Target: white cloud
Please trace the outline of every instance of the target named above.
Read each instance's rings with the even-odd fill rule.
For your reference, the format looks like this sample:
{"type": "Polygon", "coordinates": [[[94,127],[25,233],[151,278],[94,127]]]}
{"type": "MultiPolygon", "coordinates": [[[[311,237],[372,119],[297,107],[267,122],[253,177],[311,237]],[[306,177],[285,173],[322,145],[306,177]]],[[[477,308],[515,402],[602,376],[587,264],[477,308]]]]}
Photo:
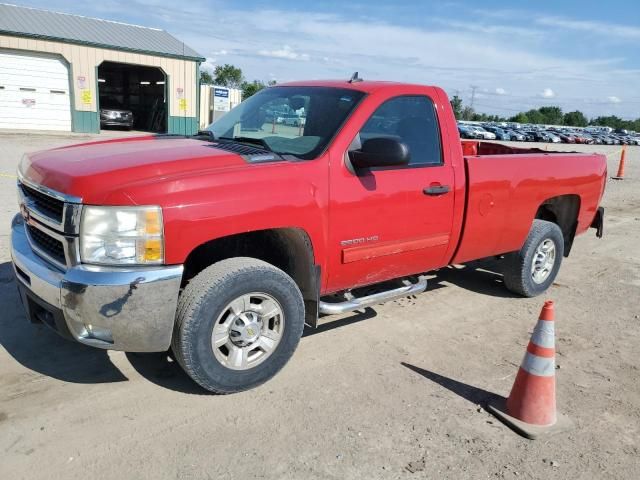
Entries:
{"type": "Polygon", "coordinates": [[[295,51],[288,45],[284,45],[281,49],[271,50],[259,50],[257,55],[268,57],[278,58],[292,60],[309,60],[310,56],[305,53],[299,53],[295,51]]]}
{"type": "Polygon", "coordinates": [[[214,70],[216,66],[216,58],[210,58],[210,57],[206,59],[206,61],[201,64],[201,70],[210,71],[210,72],[214,70]]]}
{"type": "Polygon", "coordinates": [[[499,87],[495,89],[495,93],[498,95],[505,95],[507,93],[505,89],[499,87]]]}
{"type": "Polygon", "coordinates": [[[607,99],[610,103],[615,103],[613,104],[621,103],[621,99],[619,97],[615,96],[611,96],[607,97],[607,99]]]}
{"type": "Polygon", "coordinates": [[[554,98],[555,96],[555,92],[550,88],[546,88],[541,92],[540,96],[544,98],[554,98]]]}
{"type": "Polygon", "coordinates": [[[493,21],[486,23],[479,22],[476,18],[473,22],[465,22],[453,20],[436,19],[433,20],[437,24],[443,25],[455,30],[465,30],[478,33],[490,35],[494,35],[512,38],[513,36],[539,38],[543,37],[544,32],[539,29],[535,29],[522,27],[515,27],[512,25],[500,25],[493,21]]]}
{"type": "Polygon", "coordinates": [[[548,16],[543,16],[534,20],[536,24],[545,26],[581,31],[603,35],[607,37],[613,36],[620,37],[631,40],[635,40],[640,39],[640,28],[625,25],[591,21],[574,20],[569,18],[552,17],[548,16]]]}
{"type": "MultiPolygon", "coordinates": [[[[451,92],[459,91],[465,103],[471,99],[469,85],[477,85],[475,108],[482,112],[507,114],[538,107],[551,101],[567,110],[582,109],[588,116],[607,115],[613,110],[620,116],[637,118],[640,98],[637,87],[640,69],[632,54],[640,37],[640,28],[551,16],[552,6],[542,5],[535,12],[501,9],[475,11],[471,9],[434,8],[414,22],[407,22],[397,13],[385,13],[362,0],[353,1],[349,10],[334,10],[329,15],[321,2],[305,4],[298,10],[250,8],[239,2],[216,2],[216,9],[211,8],[211,0],[193,0],[179,4],[158,0],[113,0],[109,2],[80,3],[69,0],[23,0],[29,5],[164,29],[207,57],[210,64],[230,63],[242,68],[245,77],[268,80],[270,72],[275,72],[280,82],[313,78],[347,78],[357,69],[363,78],[414,82],[441,86],[451,92]],[[584,46],[608,42],[613,35],[621,48],[608,49],[590,48],[587,53],[584,46]],[[622,101],[615,105],[607,97],[614,91],[622,101]],[[564,93],[559,97],[549,88],[542,92],[542,85],[554,85],[553,90],[564,93]],[[530,24],[516,23],[523,18],[530,18],[530,24]]],[[[411,12],[419,12],[424,7],[416,6],[411,12]]]]}

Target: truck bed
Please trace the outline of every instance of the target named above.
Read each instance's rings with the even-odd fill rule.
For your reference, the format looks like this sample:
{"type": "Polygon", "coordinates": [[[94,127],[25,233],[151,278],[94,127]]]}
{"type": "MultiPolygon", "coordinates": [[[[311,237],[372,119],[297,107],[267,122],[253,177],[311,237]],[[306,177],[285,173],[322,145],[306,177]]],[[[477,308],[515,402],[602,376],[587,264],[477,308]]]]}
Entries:
{"type": "Polygon", "coordinates": [[[461,263],[474,259],[507,253],[521,248],[539,208],[550,200],[564,195],[571,196],[578,206],[578,218],[575,234],[583,233],[591,225],[604,189],[606,178],[606,157],[601,154],[592,154],[551,152],[535,148],[516,148],[489,142],[462,141],[466,173],[466,192],[465,217],[461,239],[452,263],[461,263]]]}
{"type": "Polygon", "coordinates": [[[537,148],[526,148],[509,146],[498,143],[478,141],[468,140],[462,140],[461,142],[464,156],[475,156],[479,155],[483,156],[488,155],[516,155],[540,153],[567,153],[565,152],[554,152],[537,148]]]}

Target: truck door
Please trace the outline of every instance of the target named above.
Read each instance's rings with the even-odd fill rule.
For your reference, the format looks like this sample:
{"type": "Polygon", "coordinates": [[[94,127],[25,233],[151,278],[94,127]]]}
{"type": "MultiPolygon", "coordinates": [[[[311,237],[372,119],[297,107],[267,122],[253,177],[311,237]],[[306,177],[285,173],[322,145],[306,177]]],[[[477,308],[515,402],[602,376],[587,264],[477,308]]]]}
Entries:
{"type": "Polygon", "coordinates": [[[327,291],[335,291],[425,271],[443,266],[452,230],[454,175],[451,165],[445,165],[438,119],[434,102],[430,96],[422,94],[391,97],[379,104],[368,118],[364,117],[358,132],[340,158],[335,160],[332,152],[330,172],[330,252],[327,291]],[[347,158],[349,151],[359,149],[366,140],[377,137],[395,137],[409,146],[411,158],[408,165],[389,167],[374,167],[351,172],[347,158]]]}

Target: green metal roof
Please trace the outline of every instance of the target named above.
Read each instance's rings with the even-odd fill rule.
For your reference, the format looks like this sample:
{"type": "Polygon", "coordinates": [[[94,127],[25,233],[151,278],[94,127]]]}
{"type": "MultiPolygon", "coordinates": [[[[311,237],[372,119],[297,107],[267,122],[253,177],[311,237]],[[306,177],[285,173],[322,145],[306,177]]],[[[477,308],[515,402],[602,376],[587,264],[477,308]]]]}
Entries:
{"type": "Polygon", "coordinates": [[[10,35],[58,41],[95,47],[121,50],[152,55],[192,60],[200,62],[205,60],[201,55],[167,32],[163,30],[99,19],[6,4],[0,4],[0,33],[10,35]]]}

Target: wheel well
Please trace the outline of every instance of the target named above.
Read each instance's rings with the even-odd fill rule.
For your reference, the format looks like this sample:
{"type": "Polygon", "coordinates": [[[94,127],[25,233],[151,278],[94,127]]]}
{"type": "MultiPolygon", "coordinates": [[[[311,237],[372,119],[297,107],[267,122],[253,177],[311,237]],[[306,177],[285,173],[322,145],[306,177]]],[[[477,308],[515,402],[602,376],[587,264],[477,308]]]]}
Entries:
{"type": "Polygon", "coordinates": [[[235,257],[250,257],[259,259],[278,267],[292,277],[300,289],[304,299],[308,317],[317,314],[317,308],[320,274],[319,267],[315,265],[313,248],[312,243],[308,235],[304,230],[297,228],[281,228],[248,232],[220,238],[209,241],[195,248],[188,256],[184,264],[183,285],[197,274],[212,264],[225,259],[235,257]]]}
{"type": "Polygon", "coordinates": [[[553,197],[544,201],[537,210],[535,218],[548,221],[557,224],[562,231],[564,239],[564,256],[568,258],[573,242],[577,226],[577,222],[580,205],[580,196],[571,194],[553,197]]]}

